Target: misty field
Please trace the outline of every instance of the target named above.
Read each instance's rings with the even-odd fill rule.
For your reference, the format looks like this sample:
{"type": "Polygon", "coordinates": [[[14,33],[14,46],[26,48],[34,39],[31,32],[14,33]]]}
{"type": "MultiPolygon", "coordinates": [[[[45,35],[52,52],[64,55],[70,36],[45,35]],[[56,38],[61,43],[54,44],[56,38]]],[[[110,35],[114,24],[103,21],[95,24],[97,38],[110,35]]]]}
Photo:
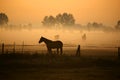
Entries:
{"type": "MultiPolygon", "coordinates": [[[[13,54],[15,53],[11,53],[9,54],[1,54],[0,57],[0,79],[3,80],[119,80],[120,78],[120,61],[117,56],[88,56],[82,55],[79,57],[78,57],[74,55],[70,55],[66,54],[60,55],[52,54],[54,55],[43,54],[33,53],[35,54],[24,53],[26,54],[19,53],[13,54]]],[[[88,52],[87,52],[88,54],[90,53],[88,52]]]]}
{"type": "MultiPolygon", "coordinates": [[[[66,30],[62,29],[58,30],[54,29],[51,30],[47,29],[36,29],[34,30],[27,31],[29,30],[16,31],[2,30],[1,29],[0,39],[1,37],[0,46],[3,42],[4,44],[4,53],[6,54],[0,54],[0,80],[119,80],[120,78],[120,61],[118,58],[118,53],[117,46],[118,48],[120,42],[119,41],[120,38],[118,33],[116,32],[105,33],[101,32],[83,32],[79,30],[75,31],[77,30],[72,31],[72,29],[70,30],[66,30]],[[55,35],[59,35],[60,36],[60,40],[64,42],[63,51],[63,55],[56,55],[56,51],[54,49],[53,51],[53,55],[47,55],[47,49],[43,42],[43,44],[38,44],[39,39],[42,35],[53,40],[55,40],[55,35]],[[75,56],[78,44],[82,45],[81,46],[81,52],[80,57],[75,56]],[[86,40],[82,40],[82,35],[85,33],[87,36],[86,40]],[[6,34],[7,36],[6,37],[2,34],[6,34]],[[35,37],[31,39],[31,36],[35,37]],[[29,45],[32,44],[34,45],[29,45]]],[[[0,52],[2,51],[2,47],[1,45],[0,48],[0,52]]]]}
{"type": "Polygon", "coordinates": [[[0,0],[0,80],[120,80],[120,0],[0,0]]]}

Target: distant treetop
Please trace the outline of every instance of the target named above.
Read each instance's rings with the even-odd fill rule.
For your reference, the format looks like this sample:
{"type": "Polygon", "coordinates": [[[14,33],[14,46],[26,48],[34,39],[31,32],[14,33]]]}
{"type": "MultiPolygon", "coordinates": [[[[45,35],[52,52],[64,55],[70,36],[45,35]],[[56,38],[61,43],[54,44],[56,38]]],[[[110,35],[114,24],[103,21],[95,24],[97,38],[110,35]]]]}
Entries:
{"type": "Polygon", "coordinates": [[[3,25],[8,23],[8,16],[4,13],[0,13],[0,25],[3,25]]]}
{"type": "Polygon", "coordinates": [[[62,14],[58,13],[60,14],[56,15],[56,17],[51,16],[53,15],[49,16],[45,16],[42,22],[43,25],[46,26],[55,26],[56,24],[59,25],[67,26],[71,26],[75,24],[75,20],[72,14],[64,13],[62,14]]]}

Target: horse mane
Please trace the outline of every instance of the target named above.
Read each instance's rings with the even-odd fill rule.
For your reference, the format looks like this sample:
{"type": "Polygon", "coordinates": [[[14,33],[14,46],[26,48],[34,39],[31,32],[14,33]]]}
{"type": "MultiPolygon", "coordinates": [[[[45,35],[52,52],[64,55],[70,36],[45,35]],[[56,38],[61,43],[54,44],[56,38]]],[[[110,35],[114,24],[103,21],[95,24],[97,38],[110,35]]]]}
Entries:
{"type": "Polygon", "coordinates": [[[53,41],[44,37],[40,37],[50,42],[51,42],[53,41]]]}

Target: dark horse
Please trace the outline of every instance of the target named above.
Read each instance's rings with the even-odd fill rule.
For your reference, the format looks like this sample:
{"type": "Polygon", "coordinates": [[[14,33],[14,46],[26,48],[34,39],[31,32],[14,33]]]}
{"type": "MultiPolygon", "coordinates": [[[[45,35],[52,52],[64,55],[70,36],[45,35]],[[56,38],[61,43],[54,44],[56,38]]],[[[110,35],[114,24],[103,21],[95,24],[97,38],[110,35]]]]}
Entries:
{"type": "Polygon", "coordinates": [[[41,37],[39,41],[39,43],[44,42],[45,42],[45,43],[47,47],[48,53],[52,54],[50,53],[52,53],[52,49],[56,49],[55,48],[57,49],[57,54],[59,54],[59,48],[60,50],[60,54],[62,55],[63,50],[62,52],[63,43],[60,41],[54,41],[47,39],[43,37],[41,37]]]}

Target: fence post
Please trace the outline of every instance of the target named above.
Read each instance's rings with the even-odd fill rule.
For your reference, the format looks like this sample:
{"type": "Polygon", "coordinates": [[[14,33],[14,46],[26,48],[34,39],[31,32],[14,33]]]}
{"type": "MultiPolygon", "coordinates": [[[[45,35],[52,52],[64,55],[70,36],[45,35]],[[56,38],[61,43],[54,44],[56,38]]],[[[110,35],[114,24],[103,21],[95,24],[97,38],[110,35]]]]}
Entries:
{"type": "Polygon", "coordinates": [[[15,53],[15,43],[14,41],[13,48],[13,53],[15,53]]]}
{"type": "Polygon", "coordinates": [[[120,60],[120,47],[118,47],[118,57],[120,60]]]}
{"type": "Polygon", "coordinates": [[[2,54],[4,54],[4,43],[2,43],[2,54]]]}
{"type": "Polygon", "coordinates": [[[76,53],[76,56],[80,56],[80,45],[78,45],[76,53]]]}

